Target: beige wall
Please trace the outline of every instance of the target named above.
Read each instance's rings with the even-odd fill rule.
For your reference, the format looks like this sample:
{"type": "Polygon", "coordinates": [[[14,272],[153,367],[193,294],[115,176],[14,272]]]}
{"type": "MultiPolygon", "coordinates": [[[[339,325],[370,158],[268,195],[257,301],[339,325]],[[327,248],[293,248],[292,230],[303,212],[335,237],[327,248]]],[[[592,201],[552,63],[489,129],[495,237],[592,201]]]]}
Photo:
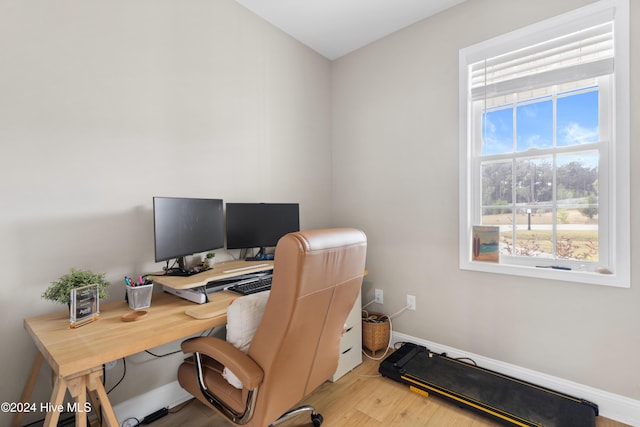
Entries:
{"type": "MultiPolygon", "coordinates": [[[[548,1],[472,0],[330,63],[229,0],[176,2],[165,0],[94,2],[66,0],[56,2],[0,0],[0,183],[1,193],[0,238],[0,331],[5,343],[0,351],[0,400],[16,401],[36,352],[22,325],[23,317],[61,309],[39,298],[48,283],[74,267],[104,271],[112,282],[111,299],[123,298],[122,275],[154,270],[151,200],[154,195],[221,197],[228,201],[300,201],[303,228],[337,224],[363,227],[369,236],[369,273],[363,300],[372,300],[374,286],[385,290],[384,312],[394,312],[403,306],[406,293],[416,294],[418,310],[400,315],[393,325],[400,332],[561,377],[640,400],[640,381],[634,368],[640,348],[640,290],[632,270],[632,289],[619,289],[459,271],[458,266],[458,126],[457,49],[590,2],[586,0],[548,1]]],[[[129,359],[127,377],[111,398],[117,403],[174,380],[180,354],[159,360],[142,353],[129,359]]],[[[632,77],[632,137],[638,134],[638,77],[632,77]]],[[[38,379],[36,402],[46,398],[50,390],[49,377],[43,372],[38,379]]],[[[120,365],[108,374],[108,388],[121,374],[120,365]]],[[[640,8],[632,0],[632,18],[637,24],[640,8]]],[[[638,46],[638,31],[632,26],[632,50],[638,46]]],[[[177,342],[156,350],[159,354],[177,349],[177,342]]],[[[632,169],[640,154],[632,144],[632,169]]],[[[632,71],[639,68],[637,53],[632,54],[632,71]]],[[[640,200],[632,195],[632,219],[640,200]]],[[[638,186],[639,175],[632,171],[632,189],[638,186]]],[[[0,414],[0,425],[8,424],[8,414],[0,414]]],[[[632,243],[640,237],[634,221],[632,243]]]]}
{"type": "MultiPolygon", "coordinates": [[[[17,401],[36,351],[22,324],[22,318],[65,308],[39,299],[48,284],[73,267],[105,272],[112,283],[111,299],[124,298],[123,276],[156,270],[161,264],[153,263],[152,197],[157,195],[223,198],[227,201],[301,202],[301,225],[306,228],[330,225],[330,62],[260,19],[231,0],[195,0],[189,1],[155,0],[88,2],[80,0],[42,1],[0,0],[0,247],[0,334],[3,340],[0,352],[0,401],[17,401]]],[[[112,394],[114,404],[174,380],[180,354],[159,360],[143,353],[128,360],[127,377],[112,394]]],[[[34,401],[41,402],[50,392],[50,376],[42,370],[34,401]]],[[[122,363],[108,373],[108,388],[120,377],[122,363]]],[[[178,349],[178,342],[155,350],[162,353],[178,349]]],[[[8,425],[9,414],[0,414],[0,425],[8,425]]]]}
{"type": "MultiPolygon", "coordinates": [[[[362,301],[373,300],[373,287],[385,290],[383,311],[390,314],[404,307],[407,293],[417,296],[417,312],[404,312],[393,322],[396,331],[640,400],[640,372],[635,368],[640,350],[640,283],[634,263],[630,290],[467,271],[458,269],[458,53],[459,49],[589,3],[589,0],[554,1],[472,0],[398,32],[334,62],[332,91],[333,101],[334,198],[335,220],[360,223],[369,237],[368,266],[369,274],[362,301]]],[[[640,176],[635,172],[640,161],[640,152],[633,142],[639,131],[639,45],[640,4],[632,0],[631,50],[632,104],[631,189],[638,188],[640,176]]],[[[632,190],[632,251],[636,251],[640,230],[636,227],[640,197],[632,190]]]]}

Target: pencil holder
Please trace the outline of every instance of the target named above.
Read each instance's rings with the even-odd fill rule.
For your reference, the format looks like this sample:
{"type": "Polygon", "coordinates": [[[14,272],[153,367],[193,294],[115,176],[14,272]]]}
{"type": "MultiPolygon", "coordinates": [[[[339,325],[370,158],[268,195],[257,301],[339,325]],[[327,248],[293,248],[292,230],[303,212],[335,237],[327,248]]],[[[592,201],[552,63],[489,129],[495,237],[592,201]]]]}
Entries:
{"type": "Polygon", "coordinates": [[[369,313],[367,317],[362,317],[362,339],[363,347],[371,351],[374,358],[377,351],[386,349],[389,343],[390,325],[388,316],[376,313],[369,313]]]}
{"type": "Polygon", "coordinates": [[[150,307],[151,300],[153,288],[153,283],[147,285],[133,286],[135,287],[129,286],[126,288],[127,292],[127,296],[129,307],[134,310],[144,309],[150,307]]]}

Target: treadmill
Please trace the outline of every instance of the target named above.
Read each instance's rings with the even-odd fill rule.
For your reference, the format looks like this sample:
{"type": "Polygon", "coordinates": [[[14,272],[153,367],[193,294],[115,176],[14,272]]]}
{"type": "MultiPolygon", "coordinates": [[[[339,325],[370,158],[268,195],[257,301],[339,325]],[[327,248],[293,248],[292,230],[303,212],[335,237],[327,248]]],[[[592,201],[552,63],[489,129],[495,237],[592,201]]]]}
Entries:
{"type": "Polygon", "coordinates": [[[461,407],[486,416],[503,425],[526,427],[595,427],[595,419],[598,414],[598,406],[591,402],[479,367],[463,359],[457,359],[429,351],[426,347],[410,343],[404,343],[401,347],[382,361],[378,370],[383,376],[408,385],[411,390],[423,395],[433,394],[461,407]]]}

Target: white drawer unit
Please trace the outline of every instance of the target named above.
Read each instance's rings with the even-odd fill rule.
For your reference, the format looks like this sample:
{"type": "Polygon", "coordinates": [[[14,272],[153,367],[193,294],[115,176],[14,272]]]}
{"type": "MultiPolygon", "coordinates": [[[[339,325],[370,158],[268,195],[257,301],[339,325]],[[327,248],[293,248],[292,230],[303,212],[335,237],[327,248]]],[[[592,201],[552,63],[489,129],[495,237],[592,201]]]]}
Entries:
{"type": "Polygon", "coordinates": [[[361,295],[359,294],[353,308],[347,318],[346,323],[346,331],[341,339],[340,349],[341,353],[337,369],[335,373],[329,380],[334,382],[347,373],[362,363],[362,331],[361,308],[361,295]]]}

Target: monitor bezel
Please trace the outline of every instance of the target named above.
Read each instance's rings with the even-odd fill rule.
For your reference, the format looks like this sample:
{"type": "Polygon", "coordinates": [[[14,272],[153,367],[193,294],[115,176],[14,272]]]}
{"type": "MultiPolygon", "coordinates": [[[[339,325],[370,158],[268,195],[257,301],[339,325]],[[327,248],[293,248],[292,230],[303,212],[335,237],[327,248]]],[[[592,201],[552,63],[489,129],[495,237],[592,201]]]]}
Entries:
{"type": "MultiPolygon", "coordinates": [[[[232,202],[226,204],[226,249],[247,249],[260,248],[262,252],[266,248],[275,247],[279,239],[288,233],[300,230],[300,208],[299,203],[238,203],[232,202]],[[258,221],[258,214],[261,209],[263,213],[269,210],[273,211],[268,214],[273,215],[279,212],[288,214],[291,217],[286,218],[289,225],[285,226],[274,232],[270,238],[266,238],[254,237],[254,241],[240,240],[238,236],[233,234],[239,229],[248,230],[251,225],[258,224],[262,225],[266,223],[258,221]],[[245,208],[245,215],[248,210],[253,209],[255,213],[253,217],[253,224],[246,218],[242,218],[242,228],[235,223],[234,210],[240,208],[245,208]],[[292,210],[296,212],[292,216],[292,210]],[[230,241],[230,231],[232,238],[230,241]],[[230,223],[234,225],[231,228],[230,223]]],[[[264,231],[268,225],[263,228],[264,231]]]]}
{"type": "Polygon", "coordinates": [[[154,258],[156,262],[169,261],[175,259],[179,261],[185,257],[204,252],[222,248],[224,247],[224,241],[226,233],[224,226],[224,201],[220,198],[204,198],[153,196],[153,203],[154,241],[154,258]],[[212,203],[211,212],[213,215],[213,220],[218,224],[215,224],[216,234],[211,236],[211,242],[204,244],[192,244],[186,248],[169,251],[163,249],[159,252],[159,231],[161,235],[164,229],[160,228],[159,222],[158,202],[162,200],[188,203],[191,202],[208,202],[212,203]]]}

